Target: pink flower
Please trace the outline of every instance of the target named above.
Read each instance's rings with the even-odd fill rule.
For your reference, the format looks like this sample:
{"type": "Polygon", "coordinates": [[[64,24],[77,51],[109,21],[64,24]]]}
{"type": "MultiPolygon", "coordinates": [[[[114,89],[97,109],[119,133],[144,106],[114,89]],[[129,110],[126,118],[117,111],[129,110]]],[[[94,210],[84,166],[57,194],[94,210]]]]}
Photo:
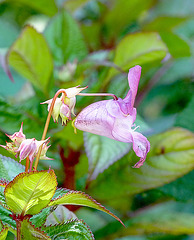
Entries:
{"type": "Polygon", "coordinates": [[[106,100],[97,102],[90,105],[83,109],[78,115],[74,123],[75,127],[83,131],[89,132],[95,134],[101,135],[118,141],[125,142],[133,143],[133,149],[138,157],[140,157],[140,161],[133,166],[136,168],[142,166],[150,149],[150,144],[146,137],[140,133],[135,131],[137,127],[133,129],[136,118],[136,108],[134,108],[135,97],[136,97],[139,81],[141,74],[141,66],[135,66],[129,70],[128,79],[130,89],[124,99],[119,98],[118,100],[106,100]]]}
{"type": "Polygon", "coordinates": [[[20,145],[22,141],[26,139],[25,135],[23,133],[23,124],[22,122],[21,127],[19,132],[16,132],[12,135],[5,134],[14,142],[14,143],[18,148],[19,146],[20,145]]]}
{"type": "Polygon", "coordinates": [[[39,141],[34,138],[32,139],[27,139],[23,141],[17,151],[19,153],[20,161],[26,158],[27,157],[29,157],[30,162],[34,162],[33,161],[37,154],[40,146],[43,145],[43,147],[41,151],[41,154],[40,159],[48,159],[50,158],[46,157],[46,152],[49,146],[47,146],[48,142],[48,139],[40,141],[39,141]]]}
{"type": "Polygon", "coordinates": [[[6,146],[0,145],[2,147],[9,151],[11,153],[15,155],[15,157],[20,157],[20,162],[27,157],[29,157],[29,159],[32,163],[37,154],[40,146],[42,145],[41,156],[40,154],[40,159],[51,160],[53,160],[46,156],[46,153],[48,149],[50,146],[48,146],[48,142],[49,138],[48,139],[39,141],[34,138],[32,139],[26,139],[25,134],[24,136],[22,128],[23,126],[23,122],[22,124],[19,132],[15,132],[13,135],[9,135],[5,134],[13,141],[11,142],[6,142],[6,146]]]}
{"type": "MultiPolygon", "coordinates": [[[[62,120],[62,124],[67,124],[65,123],[69,120],[73,120],[71,118],[71,114],[73,114],[75,116],[74,110],[76,102],[76,95],[77,95],[83,90],[87,88],[87,87],[82,88],[76,87],[71,87],[73,88],[64,89],[65,93],[66,91],[66,97],[63,93],[61,97],[56,99],[52,113],[52,115],[54,122],[58,122],[58,117],[60,116],[62,120]]],[[[48,111],[49,111],[53,98],[42,103],[40,104],[48,104],[48,111]]]]}

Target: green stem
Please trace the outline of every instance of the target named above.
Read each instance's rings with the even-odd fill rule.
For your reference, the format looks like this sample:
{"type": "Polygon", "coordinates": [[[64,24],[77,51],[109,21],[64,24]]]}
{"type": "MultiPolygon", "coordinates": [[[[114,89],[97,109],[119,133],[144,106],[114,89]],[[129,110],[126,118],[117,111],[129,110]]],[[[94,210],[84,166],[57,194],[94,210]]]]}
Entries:
{"type": "MultiPolygon", "coordinates": [[[[54,106],[56,100],[59,94],[64,93],[66,96],[66,93],[64,89],[59,89],[61,90],[58,90],[52,100],[51,104],[47,118],[44,129],[43,133],[42,138],[41,140],[45,140],[46,136],[46,134],[48,130],[49,123],[52,115],[52,113],[54,106]]],[[[37,168],[39,161],[40,156],[42,148],[42,144],[39,148],[35,162],[34,169],[35,170],[37,170],[37,168]]]]}

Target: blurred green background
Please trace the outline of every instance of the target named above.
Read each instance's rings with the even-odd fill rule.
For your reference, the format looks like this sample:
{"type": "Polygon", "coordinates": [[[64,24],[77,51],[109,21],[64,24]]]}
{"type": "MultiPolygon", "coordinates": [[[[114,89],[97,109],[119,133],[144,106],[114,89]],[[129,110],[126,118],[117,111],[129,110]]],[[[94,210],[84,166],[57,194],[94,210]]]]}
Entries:
{"type": "MultiPolygon", "coordinates": [[[[60,149],[64,149],[66,157],[72,151],[80,153],[79,162],[76,167],[76,189],[86,192],[117,214],[127,224],[125,229],[107,215],[88,209],[80,209],[74,213],[90,226],[96,239],[149,240],[190,240],[194,239],[194,175],[193,171],[194,163],[194,112],[194,0],[44,0],[0,0],[0,87],[0,144],[5,144],[6,138],[5,133],[11,134],[19,129],[22,121],[24,125],[24,132],[28,138],[34,137],[40,140],[48,111],[45,106],[39,103],[53,97],[58,88],[66,88],[79,85],[84,86],[88,85],[87,92],[111,92],[123,98],[128,90],[127,73],[129,68],[137,64],[142,66],[142,75],[135,104],[138,114],[137,123],[141,126],[140,131],[150,138],[152,148],[145,164],[141,169],[135,170],[131,168],[137,159],[129,149],[129,145],[113,142],[102,137],[86,134],[79,132],[75,136],[70,123],[65,127],[55,124],[51,120],[48,136],[51,136],[51,146],[48,153],[55,161],[42,161],[39,167],[44,169],[51,165],[57,174],[59,186],[65,186],[65,170],[60,154],[60,149]],[[14,82],[10,80],[7,73],[10,69],[14,82]],[[98,175],[93,179],[94,169],[98,175]]],[[[100,100],[99,98],[85,98],[77,96],[76,113],[92,102],[100,100]]],[[[14,158],[1,147],[0,154],[14,158]]],[[[10,240],[14,237],[10,234],[10,240]]]]}

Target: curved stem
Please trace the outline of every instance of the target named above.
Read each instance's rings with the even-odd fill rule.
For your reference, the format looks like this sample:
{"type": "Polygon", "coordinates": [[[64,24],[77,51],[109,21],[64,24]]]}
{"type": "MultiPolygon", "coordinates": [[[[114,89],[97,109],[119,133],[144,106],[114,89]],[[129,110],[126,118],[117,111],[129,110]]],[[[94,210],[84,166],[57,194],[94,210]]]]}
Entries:
{"type": "Polygon", "coordinates": [[[25,172],[28,172],[29,166],[29,157],[27,157],[26,160],[25,172]]]}
{"type": "Polygon", "coordinates": [[[113,94],[109,93],[79,93],[76,95],[85,96],[109,96],[113,97],[114,100],[118,100],[117,96],[113,94]]]}
{"type": "MultiPolygon", "coordinates": [[[[52,112],[54,107],[55,102],[59,94],[64,93],[66,96],[66,93],[64,89],[59,89],[61,90],[58,90],[52,100],[51,104],[47,118],[44,129],[43,133],[42,138],[41,140],[45,140],[47,131],[48,131],[48,128],[51,116],[52,116],[52,112]]],[[[35,162],[34,169],[35,170],[37,170],[37,168],[39,161],[40,156],[42,148],[42,144],[39,148],[35,162]]]]}

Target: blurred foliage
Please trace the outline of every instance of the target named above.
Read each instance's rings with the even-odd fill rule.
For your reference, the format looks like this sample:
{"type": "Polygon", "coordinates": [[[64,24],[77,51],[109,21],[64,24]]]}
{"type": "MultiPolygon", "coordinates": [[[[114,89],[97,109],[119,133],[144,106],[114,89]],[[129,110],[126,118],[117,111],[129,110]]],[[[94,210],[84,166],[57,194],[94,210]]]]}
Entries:
{"type": "MultiPolygon", "coordinates": [[[[48,155],[55,161],[41,161],[39,167],[46,170],[50,165],[55,171],[60,186],[65,186],[65,168],[60,150],[64,149],[64,156],[68,158],[71,152],[78,153],[79,160],[76,166],[76,190],[81,190],[86,192],[110,209],[124,221],[126,229],[107,216],[94,210],[80,209],[74,212],[89,225],[96,239],[147,240],[192,240],[194,233],[193,182],[194,150],[194,94],[193,71],[194,59],[194,0],[135,0],[131,1],[121,0],[34,0],[1,0],[0,5],[0,56],[11,70],[14,82],[10,81],[3,66],[0,71],[0,144],[4,145],[7,138],[4,133],[11,134],[19,129],[22,121],[24,125],[24,132],[27,137],[41,139],[43,129],[47,114],[46,106],[39,104],[52,97],[59,88],[66,88],[80,85],[89,87],[85,92],[111,92],[122,98],[128,92],[127,70],[137,64],[142,65],[142,74],[135,104],[139,115],[136,122],[142,132],[148,136],[151,143],[151,150],[144,165],[139,169],[131,168],[137,159],[129,144],[120,143],[106,138],[78,131],[76,136],[70,122],[65,128],[50,121],[48,136],[52,137],[48,155]]],[[[0,177],[10,179],[25,169],[5,156],[12,156],[0,147],[0,177]]],[[[0,215],[4,216],[0,225],[0,237],[4,240],[8,230],[3,224],[15,226],[9,217],[10,211],[0,207],[0,215]]],[[[94,97],[86,98],[77,95],[76,113],[89,104],[105,98],[94,97]]],[[[67,232],[71,230],[71,224],[76,225],[80,232],[87,231],[88,239],[92,239],[87,226],[79,221],[67,225],[67,232]]],[[[32,223],[36,224],[41,218],[45,221],[51,210],[40,214],[32,223]]],[[[26,221],[22,227],[37,230],[32,224],[26,221]]],[[[57,231],[53,228],[47,231],[49,236],[54,237],[57,231]]],[[[7,239],[14,239],[9,229],[7,239]]],[[[71,237],[76,237],[77,232],[73,232],[71,237]]]]}

